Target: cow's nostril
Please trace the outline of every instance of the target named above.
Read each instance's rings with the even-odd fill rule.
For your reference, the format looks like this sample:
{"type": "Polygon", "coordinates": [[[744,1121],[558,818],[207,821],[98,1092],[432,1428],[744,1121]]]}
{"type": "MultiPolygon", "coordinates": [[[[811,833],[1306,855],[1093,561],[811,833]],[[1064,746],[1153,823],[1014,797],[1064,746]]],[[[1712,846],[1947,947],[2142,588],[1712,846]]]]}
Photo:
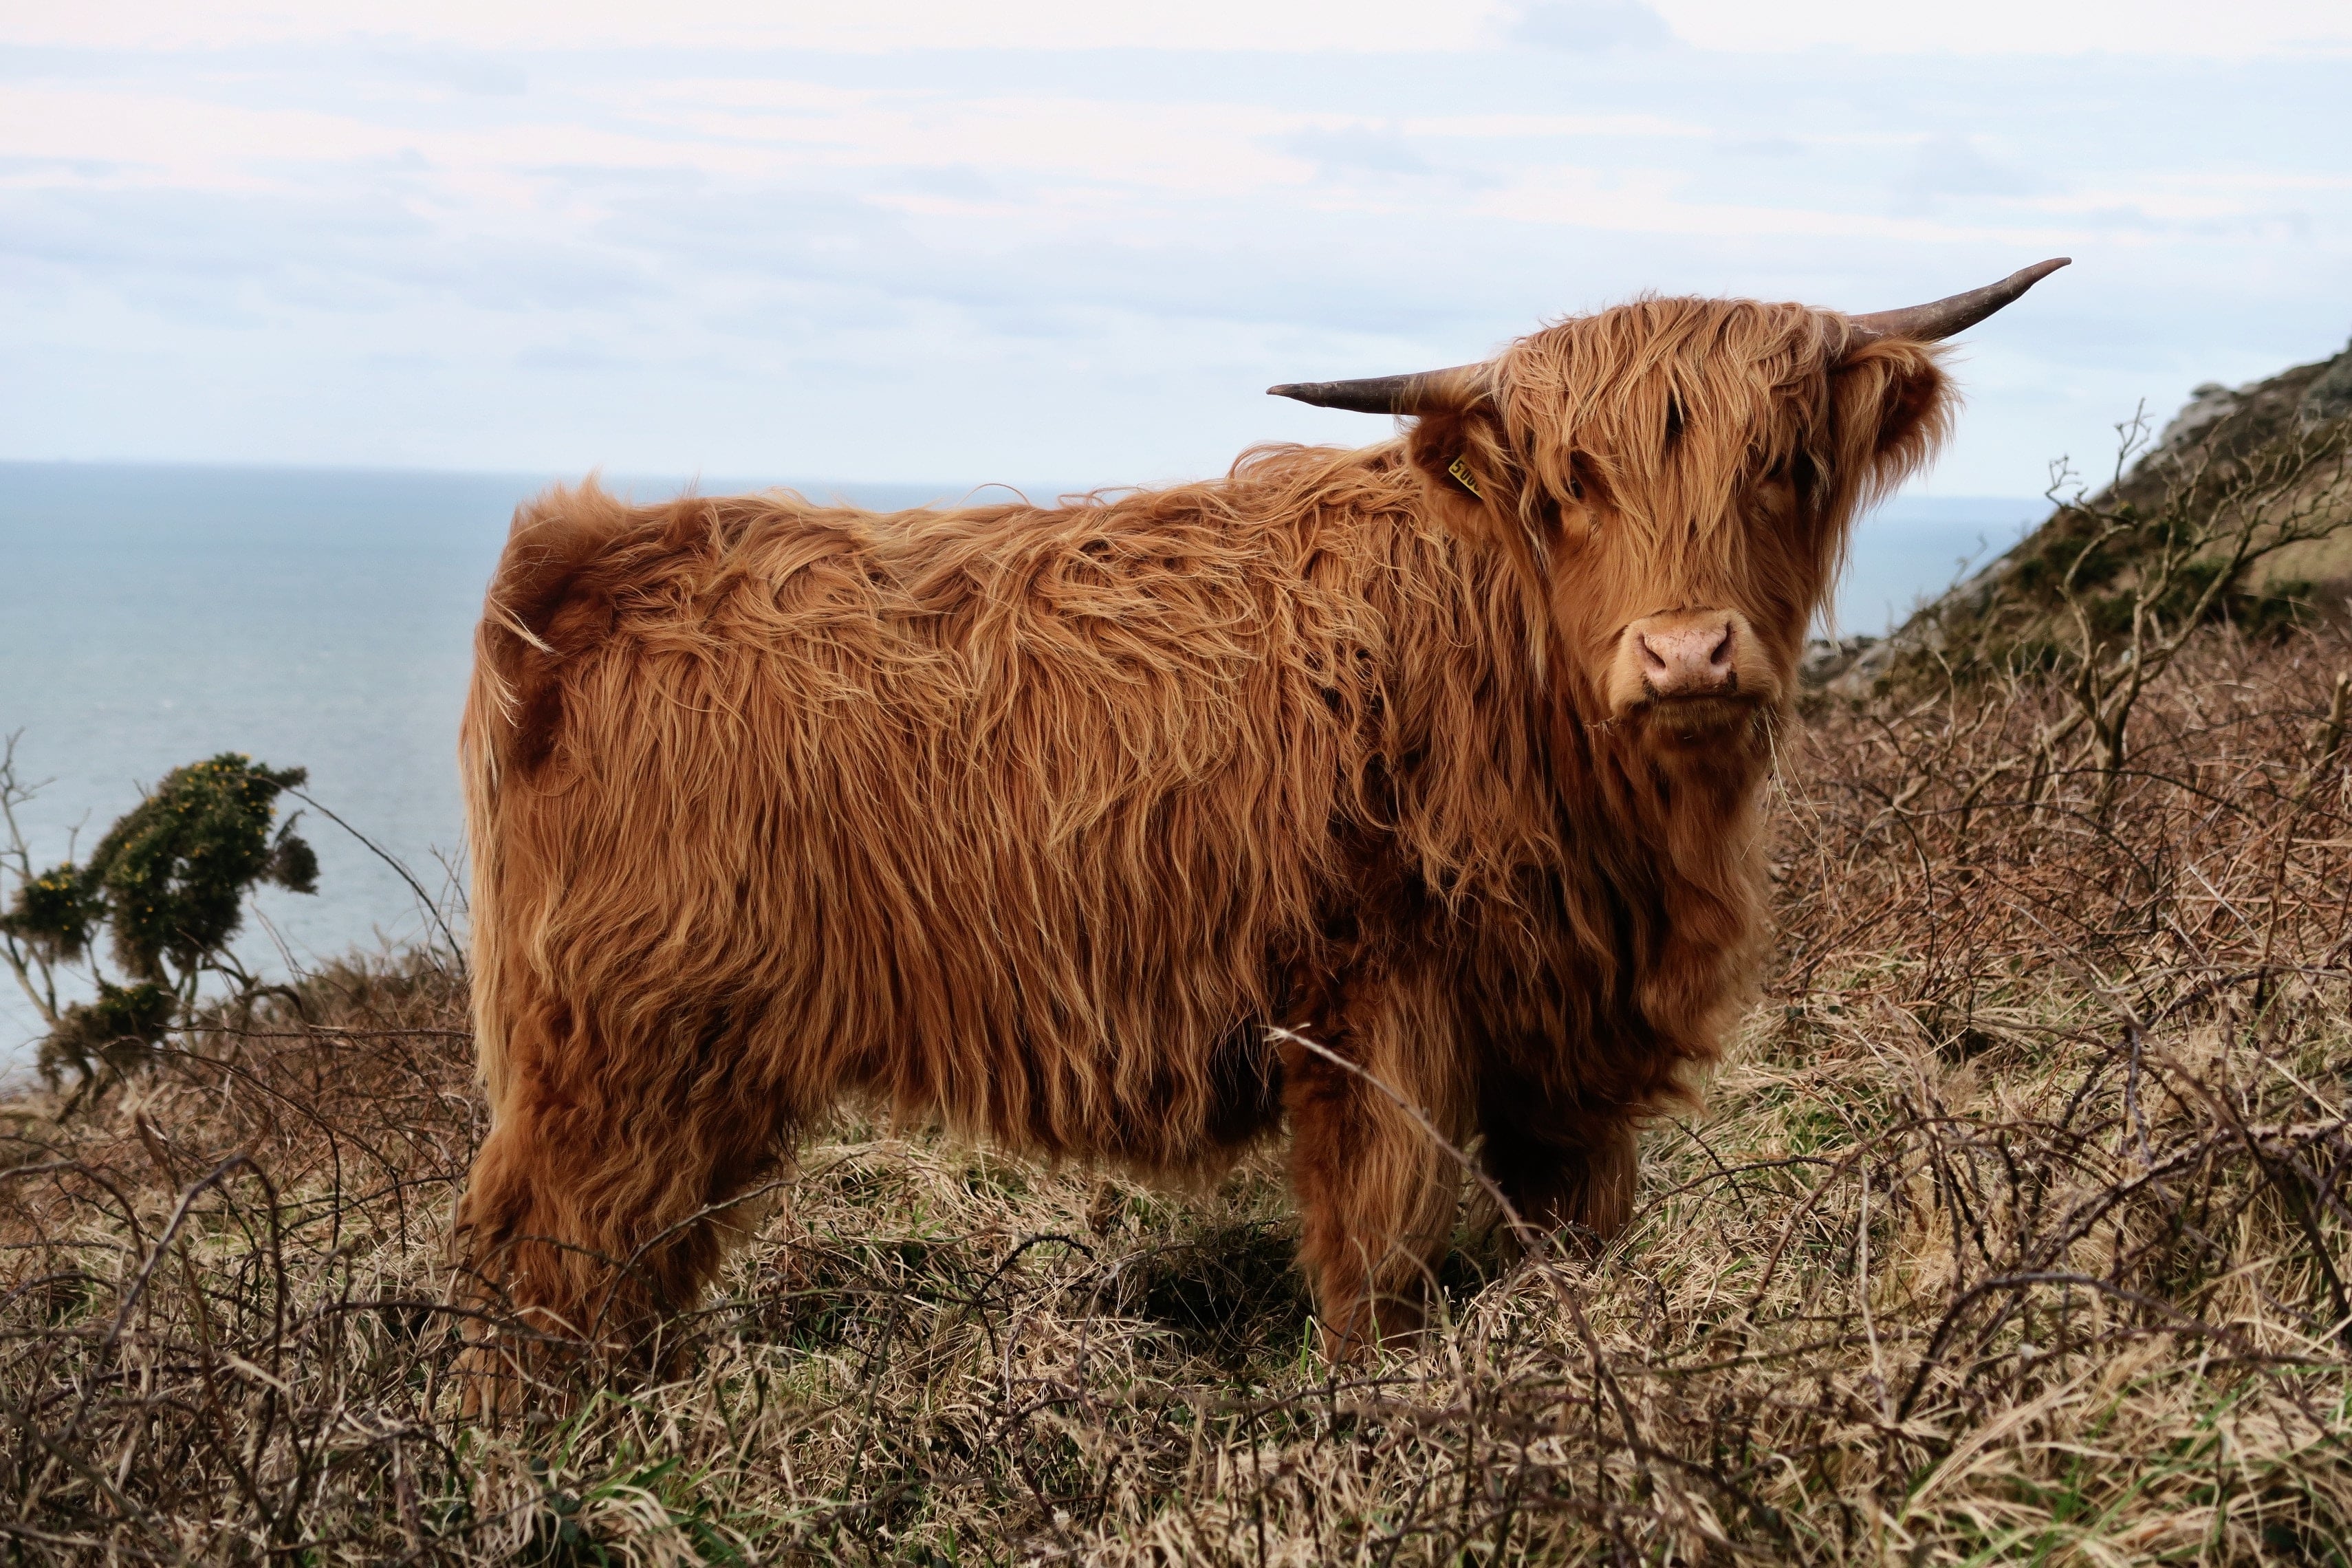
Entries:
{"type": "Polygon", "coordinates": [[[1637,635],[1636,641],[1645,667],[1649,669],[1662,672],[1667,668],[1666,661],[1650,643],[1645,636],[1637,635]]]}
{"type": "Polygon", "coordinates": [[[1717,668],[1727,668],[1730,665],[1735,635],[1734,627],[1727,621],[1723,626],[1720,639],[1709,653],[1709,666],[1717,668]]]}

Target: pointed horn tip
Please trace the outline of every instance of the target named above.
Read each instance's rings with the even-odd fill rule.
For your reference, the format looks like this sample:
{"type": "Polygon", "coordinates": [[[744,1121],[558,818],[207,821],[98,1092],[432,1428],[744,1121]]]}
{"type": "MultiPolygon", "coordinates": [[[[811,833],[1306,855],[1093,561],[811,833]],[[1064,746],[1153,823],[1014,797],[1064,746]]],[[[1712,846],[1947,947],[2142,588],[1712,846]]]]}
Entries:
{"type": "Polygon", "coordinates": [[[1267,393],[1319,406],[1363,413],[1410,416],[1426,413],[1480,391],[1489,372],[1486,361],[1429,372],[1346,380],[1278,384],[1269,388],[1267,393]]]}
{"type": "Polygon", "coordinates": [[[1361,410],[1357,400],[1348,396],[1349,385],[1343,383],[1305,383],[1301,384],[1282,384],[1267,388],[1267,395],[1296,400],[1313,406],[1361,410]]]}
{"type": "Polygon", "coordinates": [[[1329,382],[1283,384],[1268,388],[1268,395],[1286,397],[1314,406],[1372,414],[1402,414],[1413,412],[1418,377],[1394,376],[1329,382]]]}
{"type": "Polygon", "coordinates": [[[2071,257],[2053,258],[2018,270],[1993,284],[1918,306],[1848,316],[1849,322],[1864,342],[1885,337],[1904,337],[1924,342],[1939,342],[1980,322],[2019,299],[2043,278],[2073,263],[2071,257]]]}

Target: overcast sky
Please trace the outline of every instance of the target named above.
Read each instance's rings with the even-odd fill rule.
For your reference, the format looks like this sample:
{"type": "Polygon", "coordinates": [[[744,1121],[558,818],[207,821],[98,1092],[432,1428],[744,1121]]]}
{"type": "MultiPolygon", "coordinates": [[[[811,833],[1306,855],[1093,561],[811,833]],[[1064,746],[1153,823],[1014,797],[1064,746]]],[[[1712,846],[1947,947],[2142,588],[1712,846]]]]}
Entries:
{"type": "Polygon", "coordinates": [[[1254,439],[1370,440],[1378,421],[1266,399],[1266,384],[1454,363],[1551,319],[1649,290],[1754,295],[1869,310],[1944,294],[2058,253],[2077,262],[1969,339],[1960,368],[1971,405],[1933,493],[2032,494],[2054,455],[2096,459],[2140,397],[2167,415],[2198,381],[2238,382],[2336,351],[2352,332],[2352,7],[2338,0],[1976,0],[1968,5],[1639,0],[1282,0],[717,3],[452,0],[364,5],[7,0],[0,28],[0,457],[754,474],[955,482],[1153,480],[1217,471],[1254,439]]]}

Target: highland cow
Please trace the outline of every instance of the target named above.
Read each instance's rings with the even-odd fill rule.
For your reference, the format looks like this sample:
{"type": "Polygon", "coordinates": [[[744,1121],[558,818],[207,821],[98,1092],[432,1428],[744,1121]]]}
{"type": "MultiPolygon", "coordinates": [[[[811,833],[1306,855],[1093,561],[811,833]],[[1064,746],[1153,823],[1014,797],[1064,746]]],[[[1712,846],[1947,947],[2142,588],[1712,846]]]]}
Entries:
{"type": "Polygon", "coordinates": [[[1286,1126],[1304,1267],[1333,1354],[1413,1328],[1429,1265],[1454,1224],[1462,1172],[1431,1132],[1476,1146],[1491,1179],[1530,1222],[1609,1237],[1629,1218],[1639,1125],[1685,1100],[1746,994],[1762,931],[1759,799],[1810,622],[1826,601],[1855,511],[1922,467],[1948,425],[1954,393],[1929,344],[2016,299],[2060,260],[1939,303],[1866,317],[1753,301],[1654,297],[1540,330],[1480,364],[1419,375],[1274,388],[1312,403],[1407,416],[1402,436],[1364,448],[1260,447],[1218,480],[1065,502],[875,514],[774,494],[631,507],[587,483],[522,508],[488,592],[461,742],[473,858],[475,1021],[492,1121],[457,1222],[467,1266],[537,1322],[617,1343],[693,1301],[720,1260],[729,1202],[788,1165],[798,1137],[844,1101],[1043,1156],[1199,1176],[1286,1126]]]}

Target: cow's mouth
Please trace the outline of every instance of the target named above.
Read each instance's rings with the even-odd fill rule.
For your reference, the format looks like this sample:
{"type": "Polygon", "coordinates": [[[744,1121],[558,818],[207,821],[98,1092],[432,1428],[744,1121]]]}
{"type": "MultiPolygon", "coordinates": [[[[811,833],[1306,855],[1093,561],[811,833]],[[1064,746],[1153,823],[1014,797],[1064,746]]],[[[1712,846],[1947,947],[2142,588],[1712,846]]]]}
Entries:
{"type": "Polygon", "coordinates": [[[1753,697],[1734,691],[1714,693],[1664,696],[1651,694],[1637,710],[1653,732],[1686,742],[1710,739],[1748,721],[1760,706],[1753,697]]]}

